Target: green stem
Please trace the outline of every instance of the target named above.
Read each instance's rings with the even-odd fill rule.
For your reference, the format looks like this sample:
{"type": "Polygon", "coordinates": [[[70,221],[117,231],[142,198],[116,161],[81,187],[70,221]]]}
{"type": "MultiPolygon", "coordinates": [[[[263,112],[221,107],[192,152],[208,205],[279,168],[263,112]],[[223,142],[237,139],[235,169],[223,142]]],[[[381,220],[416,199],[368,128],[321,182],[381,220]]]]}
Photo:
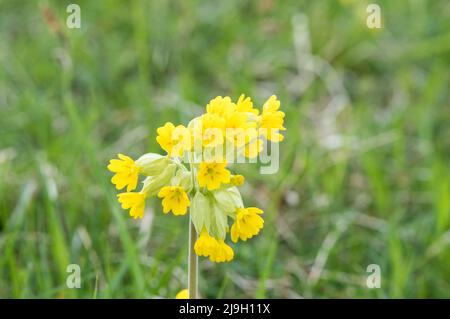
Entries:
{"type": "MultiPolygon", "coordinates": [[[[188,268],[188,283],[189,299],[198,299],[198,258],[195,252],[194,247],[195,243],[197,239],[197,232],[190,216],[189,227],[189,250],[188,257],[189,261],[188,268]]],[[[193,153],[190,153],[190,164],[192,183],[193,188],[195,191],[195,171],[193,153]]]]}
{"type": "Polygon", "coordinates": [[[197,238],[197,233],[195,229],[194,225],[190,219],[189,236],[189,252],[188,259],[189,257],[188,274],[188,283],[189,299],[198,299],[198,258],[194,250],[194,245],[197,238]]]}

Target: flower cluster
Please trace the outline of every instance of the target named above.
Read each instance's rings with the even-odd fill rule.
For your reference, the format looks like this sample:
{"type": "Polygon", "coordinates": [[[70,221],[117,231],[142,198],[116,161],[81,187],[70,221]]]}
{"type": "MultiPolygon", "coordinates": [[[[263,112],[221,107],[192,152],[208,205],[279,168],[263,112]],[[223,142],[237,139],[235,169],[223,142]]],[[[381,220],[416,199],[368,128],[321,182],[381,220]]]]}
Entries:
{"type": "Polygon", "coordinates": [[[156,196],[162,199],[162,209],[165,214],[171,212],[175,215],[185,215],[190,207],[191,220],[198,234],[194,248],[197,255],[207,257],[214,262],[223,262],[233,260],[234,254],[232,249],[225,241],[228,232],[232,242],[245,241],[258,234],[263,227],[262,210],[255,207],[244,207],[241,195],[237,187],[243,185],[245,178],[241,175],[233,174],[228,168],[230,163],[241,157],[253,159],[262,151],[265,140],[276,143],[282,141],[284,137],[280,132],[284,130],[284,114],[280,109],[280,101],[273,95],[264,103],[261,114],[254,106],[251,99],[242,95],[234,103],[231,98],[218,96],[208,103],[204,114],[192,120],[187,127],[169,122],[158,128],[156,140],[163,150],[167,152],[167,156],[151,153],[146,154],[135,160],[120,153],[117,159],[111,159],[108,168],[114,175],[111,180],[118,190],[126,188],[126,192],[117,195],[122,208],[130,210],[130,216],[134,218],[142,218],[144,214],[146,198],[156,196]],[[140,176],[143,176],[141,191],[135,191],[140,176]],[[227,223],[232,220],[231,229],[227,223]]]}

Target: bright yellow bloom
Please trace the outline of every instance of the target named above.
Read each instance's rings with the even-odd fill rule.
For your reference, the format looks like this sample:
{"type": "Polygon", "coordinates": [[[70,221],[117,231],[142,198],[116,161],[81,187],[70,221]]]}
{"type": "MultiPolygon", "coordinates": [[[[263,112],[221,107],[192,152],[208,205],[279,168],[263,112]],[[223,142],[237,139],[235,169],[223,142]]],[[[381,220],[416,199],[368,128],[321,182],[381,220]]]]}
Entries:
{"type": "Polygon", "coordinates": [[[127,193],[123,193],[116,195],[118,196],[118,200],[121,205],[123,209],[130,209],[130,216],[136,219],[137,218],[141,218],[144,216],[145,202],[146,194],[144,193],[132,192],[125,192],[127,193]]]}
{"type": "Polygon", "coordinates": [[[234,186],[240,186],[244,184],[245,180],[244,176],[242,175],[232,175],[230,179],[230,183],[234,186]]]}
{"type": "Polygon", "coordinates": [[[200,120],[200,125],[196,129],[196,137],[202,141],[202,145],[206,147],[214,147],[223,144],[224,140],[225,119],[216,114],[204,114],[200,120]]]}
{"type": "Polygon", "coordinates": [[[217,240],[213,237],[209,235],[205,228],[203,229],[200,235],[196,241],[194,247],[194,249],[197,255],[207,257],[211,255],[216,249],[218,244],[217,240]]]}
{"type": "Polygon", "coordinates": [[[263,213],[261,209],[254,207],[247,208],[238,208],[235,221],[231,228],[231,238],[234,243],[238,242],[238,238],[244,241],[258,234],[263,227],[264,221],[259,215],[263,213]]]}
{"type": "Polygon", "coordinates": [[[172,123],[168,122],[163,126],[158,128],[157,131],[158,135],[156,139],[162,149],[166,150],[169,156],[176,156],[181,157],[185,150],[189,150],[191,147],[191,137],[190,132],[187,128],[182,125],[174,126],[172,123]]]}
{"type": "Polygon", "coordinates": [[[256,115],[260,114],[259,113],[259,110],[253,108],[253,103],[250,97],[245,97],[245,95],[243,94],[241,94],[236,105],[236,110],[240,112],[245,112],[252,113],[256,115]]]}
{"type": "Polygon", "coordinates": [[[244,150],[244,155],[248,158],[252,159],[256,157],[263,149],[263,143],[261,139],[258,138],[253,140],[249,144],[245,145],[244,150]]]}
{"type": "Polygon", "coordinates": [[[229,183],[231,175],[230,171],[226,169],[227,162],[220,163],[218,162],[201,162],[197,177],[198,178],[199,186],[202,187],[206,186],[208,190],[214,190],[219,188],[222,183],[229,183]]]}
{"type": "Polygon", "coordinates": [[[256,128],[255,130],[256,123],[252,123],[247,121],[247,115],[244,113],[235,112],[227,118],[226,123],[226,135],[227,139],[234,143],[238,148],[242,146],[251,138],[253,131],[256,137],[256,128]]]}
{"type": "Polygon", "coordinates": [[[164,186],[159,192],[157,196],[162,199],[163,211],[166,215],[171,209],[174,215],[182,215],[186,214],[188,205],[190,207],[190,201],[185,191],[182,187],[178,186],[164,186]]]}
{"type": "Polygon", "coordinates": [[[205,228],[201,233],[194,246],[194,249],[197,255],[200,256],[209,257],[212,262],[223,262],[232,260],[234,256],[234,253],[231,247],[226,244],[223,240],[218,240],[213,237],[209,235],[205,228]]]}
{"type": "Polygon", "coordinates": [[[237,128],[245,129],[251,126],[251,124],[247,122],[247,116],[245,113],[235,112],[228,116],[226,120],[225,125],[227,129],[231,128],[234,129],[239,129],[237,128]]]}
{"type": "Polygon", "coordinates": [[[265,136],[269,140],[275,142],[279,142],[283,140],[284,136],[279,133],[280,130],[285,130],[284,126],[283,126],[285,114],[281,110],[279,112],[280,102],[275,95],[273,95],[265,102],[260,120],[260,133],[265,136]]]}
{"type": "Polygon", "coordinates": [[[217,244],[214,250],[212,250],[210,255],[209,257],[212,262],[218,262],[216,263],[223,262],[227,262],[232,260],[234,256],[234,253],[231,247],[227,245],[224,241],[225,240],[217,240],[217,244]]]}
{"type": "Polygon", "coordinates": [[[227,97],[218,96],[217,97],[213,99],[207,104],[206,109],[208,114],[215,114],[221,117],[225,118],[229,116],[235,111],[236,107],[236,106],[232,101],[230,97],[226,96],[227,97]]]}
{"type": "Polygon", "coordinates": [[[138,176],[141,171],[141,167],[137,166],[134,160],[127,156],[122,154],[118,154],[119,159],[111,159],[109,165],[106,167],[112,172],[116,174],[111,178],[111,182],[117,187],[115,188],[119,190],[127,186],[127,193],[135,189],[137,185],[138,180],[138,176]]]}
{"type": "Polygon", "coordinates": [[[181,291],[177,293],[175,298],[178,299],[189,299],[189,293],[188,289],[185,289],[181,290],[181,291]]]}

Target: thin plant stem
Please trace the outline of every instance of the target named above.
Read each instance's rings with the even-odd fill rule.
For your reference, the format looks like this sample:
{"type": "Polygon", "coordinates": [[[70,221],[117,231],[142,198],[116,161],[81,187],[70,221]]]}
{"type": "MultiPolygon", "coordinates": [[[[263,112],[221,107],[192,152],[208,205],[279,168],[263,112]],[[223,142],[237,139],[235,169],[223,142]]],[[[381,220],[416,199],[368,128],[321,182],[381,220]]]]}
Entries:
{"type": "MultiPolygon", "coordinates": [[[[189,236],[188,269],[188,290],[190,299],[198,299],[198,257],[194,250],[194,246],[197,239],[197,232],[190,216],[189,225],[189,236]]],[[[193,153],[190,153],[190,163],[191,175],[193,188],[195,191],[195,170],[193,153]]]]}
{"type": "Polygon", "coordinates": [[[189,299],[198,299],[198,258],[194,250],[194,245],[197,238],[197,233],[195,229],[194,225],[190,219],[189,236],[189,254],[188,259],[189,257],[188,274],[188,283],[189,299]]]}

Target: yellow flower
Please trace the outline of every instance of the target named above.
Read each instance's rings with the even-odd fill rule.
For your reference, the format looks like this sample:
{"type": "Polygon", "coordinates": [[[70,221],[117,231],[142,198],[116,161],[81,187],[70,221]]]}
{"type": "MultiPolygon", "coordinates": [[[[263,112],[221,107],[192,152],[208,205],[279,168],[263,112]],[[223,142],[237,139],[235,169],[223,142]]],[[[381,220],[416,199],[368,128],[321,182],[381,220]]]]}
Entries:
{"type": "Polygon", "coordinates": [[[234,186],[240,186],[244,184],[245,180],[244,176],[242,175],[232,175],[230,179],[230,183],[234,186]]]}
{"type": "Polygon", "coordinates": [[[199,169],[197,179],[198,177],[199,186],[202,187],[206,186],[208,190],[214,190],[219,188],[222,183],[229,183],[231,175],[230,171],[226,169],[227,162],[218,163],[220,162],[202,162],[199,169]]]}
{"type": "Polygon", "coordinates": [[[127,193],[123,193],[116,195],[118,196],[118,200],[121,205],[123,209],[130,209],[130,216],[136,219],[137,218],[141,218],[144,216],[145,202],[146,194],[144,193],[132,192],[125,192],[127,193]]]}
{"type": "Polygon", "coordinates": [[[259,113],[259,110],[253,108],[253,103],[250,97],[245,97],[245,95],[243,94],[241,94],[236,105],[236,110],[240,112],[245,112],[252,113],[256,115],[260,114],[259,113]]]}
{"type": "Polygon", "coordinates": [[[197,255],[207,257],[211,255],[216,249],[218,244],[217,240],[213,237],[209,235],[205,228],[203,229],[199,237],[196,241],[194,247],[194,249],[197,255]]]}
{"type": "Polygon", "coordinates": [[[240,128],[245,129],[251,126],[250,123],[247,123],[247,116],[245,113],[235,112],[234,112],[227,117],[225,125],[227,129],[231,128],[235,129],[240,128]]]}
{"type": "Polygon", "coordinates": [[[164,186],[159,192],[157,196],[162,199],[163,211],[166,215],[171,209],[174,215],[183,215],[187,213],[187,208],[190,204],[190,200],[185,191],[182,187],[178,186],[164,186]]]}
{"type": "Polygon", "coordinates": [[[178,299],[189,299],[189,293],[188,289],[185,289],[181,290],[181,291],[177,293],[175,298],[178,299]]]}
{"type": "Polygon", "coordinates": [[[254,207],[247,208],[238,208],[235,221],[231,228],[231,238],[234,243],[238,242],[238,238],[244,241],[258,234],[263,227],[264,220],[258,215],[264,213],[261,209],[254,207]]]}
{"type": "Polygon", "coordinates": [[[254,131],[256,136],[256,130],[254,127],[256,123],[247,122],[247,115],[244,113],[235,112],[228,117],[226,121],[226,135],[227,139],[234,143],[235,146],[242,147],[251,136],[254,131]]]}
{"type": "Polygon", "coordinates": [[[141,167],[137,166],[133,159],[127,156],[122,154],[118,154],[119,159],[111,159],[109,165],[106,167],[112,172],[116,174],[111,178],[111,182],[117,187],[115,188],[119,190],[127,186],[127,193],[135,189],[137,185],[138,180],[138,176],[141,171],[141,167]]]}
{"type": "Polygon", "coordinates": [[[262,140],[258,138],[249,143],[250,144],[245,145],[244,150],[244,155],[248,158],[252,159],[256,157],[263,149],[263,144],[262,140]]]}
{"type": "Polygon", "coordinates": [[[156,139],[162,149],[166,150],[169,156],[176,156],[181,157],[185,150],[189,150],[191,147],[191,137],[190,132],[187,128],[182,125],[174,126],[172,123],[168,122],[163,126],[158,128],[157,131],[158,135],[156,139]]]}
{"type": "Polygon", "coordinates": [[[200,124],[196,130],[196,136],[202,141],[202,145],[206,147],[214,147],[223,144],[224,140],[225,119],[216,114],[205,114],[201,117],[200,124]]]}
{"type": "Polygon", "coordinates": [[[200,256],[209,257],[212,262],[223,262],[232,260],[234,256],[234,253],[231,247],[226,244],[223,240],[219,240],[209,235],[205,228],[201,233],[194,246],[194,249],[197,255],[200,256]]]}
{"type": "Polygon", "coordinates": [[[235,111],[236,107],[236,106],[232,101],[230,97],[226,96],[227,97],[218,96],[217,97],[213,99],[207,104],[206,109],[208,114],[215,114],[221,117],[225,118],[229,116],[235,111]]]}
{"type": "Polygon", "coordinates": [[[265,136],[269,140],[275,142],[279,142],[283,140],[284,136],[279,133],[280,130],[285,130],[284,126],[283,126],[285,114],[281,110],[279,112],[280,102],[274,94],[264,103],[262,114],[260,120],[260,133],[265,136]]]}
{"type": "Polygon", "coordinates": [[[212,262],[218,262],[216,263],[223,262],[227,262],[232,260],[234,256],[234,253],[231,247],[227,245],[224,241],[225,240],[217,240],[217,244],[215,248],[211,252],[210,256],[209,257],[212,262]]]}

